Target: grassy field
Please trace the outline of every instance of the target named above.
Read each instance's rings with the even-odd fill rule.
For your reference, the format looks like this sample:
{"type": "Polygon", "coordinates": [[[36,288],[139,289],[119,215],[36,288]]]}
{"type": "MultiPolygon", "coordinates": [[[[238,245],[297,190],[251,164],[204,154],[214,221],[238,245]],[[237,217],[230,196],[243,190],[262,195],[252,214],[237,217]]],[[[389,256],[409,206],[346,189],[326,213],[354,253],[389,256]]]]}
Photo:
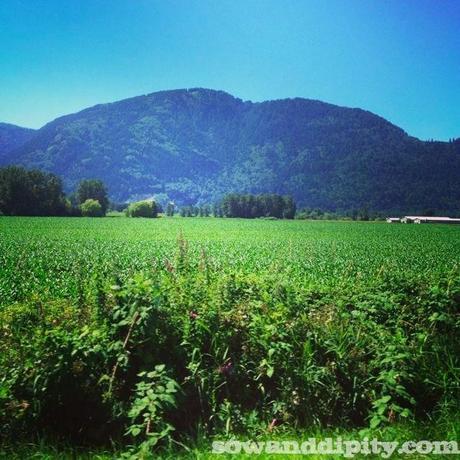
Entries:
{"type": "MultiPolygon", "coordinates": [[[[459,312],[460,296],[460,227],[435,225],[405,225],[357,222],[283,221],[200,218],[163,218],[157,219],[13,218],[1,217],[0,222],[0,437],[9,446],[22,439],[106,450],[111,444],[140,458],[142,452],[169,449],[178,442],[192,445],[215,436],[284,436],[288,433],[340,431],[350,433],[390,433],[397,438],[413,432],[453,438],[457,436],[460,380],[459,312]]],[[[46,449],[37,448],[46,459],[46,449]]]]}

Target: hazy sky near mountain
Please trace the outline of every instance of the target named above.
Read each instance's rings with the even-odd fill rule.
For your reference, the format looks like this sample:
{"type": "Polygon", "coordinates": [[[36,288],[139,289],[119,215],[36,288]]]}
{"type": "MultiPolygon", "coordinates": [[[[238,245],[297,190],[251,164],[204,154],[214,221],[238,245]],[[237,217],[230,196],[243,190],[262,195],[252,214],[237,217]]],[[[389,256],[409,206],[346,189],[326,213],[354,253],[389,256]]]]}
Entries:
{"type": "Polygon", "coordinates": [[[460,136],[460,0],[367,0],[264,1],[210,0],[0,0],[0,121],[37,128],[57,117],[93,105],[165,89],[204,87],[224,90],[238,97],[255,101],[300,96],[352,107],[360,107],[379,114],[417,137],[443,139],[460,136]]]}

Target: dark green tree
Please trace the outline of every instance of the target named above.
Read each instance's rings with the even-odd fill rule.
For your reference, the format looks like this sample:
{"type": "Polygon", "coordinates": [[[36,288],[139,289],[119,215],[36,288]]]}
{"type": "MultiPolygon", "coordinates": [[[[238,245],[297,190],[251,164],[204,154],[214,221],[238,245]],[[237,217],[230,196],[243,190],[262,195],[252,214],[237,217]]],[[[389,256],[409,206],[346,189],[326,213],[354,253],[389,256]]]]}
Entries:
{"type": "Polygon", "coordinates": [[[175,212],[175,204],[173,202],[169,202],[166,207],[166,215],[170,217],[173,217],[175,212]]]}
{"type": "Polygon", "coordinates": [[[0,210],[3,214],[10,215],[40,216],[57,215],[64,215],[66,210],[65,197],[62,186],[62,181],[56,175],[36,170],[28,170],[22,167],[13,166],[9,166],[4,168],[0,168],[0,210]]]}
{"type": "Polygon", "coordinates": [[[229,217],[251,218],[264,217],[271,217],[291,219],[295,218],[296,208],[294,200],[289,196],[282,196],[274,194],[253,195],[247,194],[237,194],[233,193],[224,196],[219,206],[224,216],[229,217]]]}
{"type": "Polygon", "coordinates": [[[223,213],[222,208],[220,204],[215,203],[212,207],[212,213],[214,217],[223,217],[223,213]]]}
{"type": "Polygon", "coordinates": [[[296,212],[296,205],[292,197],[290,196],[285,196],[283,197],[284,205],[283,214],[283,218],[288,219],[294,219],[296,212]]]}
{"type": "Polygon", "coordinates": [[[87,179],[80,182],[76,193],[77,201],[79,205],[85,202],[86,200],[91,199],[97,200],[100,204],[102,208],[104,214],[106,213],[109,205],[108,193],[106,188],[104,184],[101,180],[93,179],[87,179]]]}

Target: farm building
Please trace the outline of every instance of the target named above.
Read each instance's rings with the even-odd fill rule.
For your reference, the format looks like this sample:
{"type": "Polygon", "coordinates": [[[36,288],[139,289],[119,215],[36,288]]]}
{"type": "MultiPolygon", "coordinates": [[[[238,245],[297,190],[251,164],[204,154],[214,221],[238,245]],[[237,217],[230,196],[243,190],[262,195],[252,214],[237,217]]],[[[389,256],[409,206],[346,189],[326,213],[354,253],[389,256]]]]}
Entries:
{"type": "Polygon", "coordinates": [[[385,220],[389,223],[399,223],[402,221],[400,220],[402,219],[393,217],[389,217],[385,220]]]}
{"type": "Polygon", "coordinates": [[[428,223],[433,223],[454,224],[460,224],[460,218],[441,217],[419,216],[406,216],[401,219],[401,223],[413,223],[417,224],[428,223]]]}

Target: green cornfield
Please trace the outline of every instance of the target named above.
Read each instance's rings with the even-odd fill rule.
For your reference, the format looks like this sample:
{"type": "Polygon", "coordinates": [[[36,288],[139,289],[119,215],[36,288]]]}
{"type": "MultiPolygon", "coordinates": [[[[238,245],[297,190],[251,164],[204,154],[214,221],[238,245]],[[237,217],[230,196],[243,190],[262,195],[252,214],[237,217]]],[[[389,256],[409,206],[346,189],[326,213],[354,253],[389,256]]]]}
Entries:
{"type": "Polygon", "coordinates": [[[138,219],[116,218],[38,218],[0,217],[0,442],[12,446],[19,440],[61,442],[96,449],[111,449],[115,444],[119,454],[137,458],[190,442],[200,437],[257,436],[316,430],[390,430],[400,426],[437,427],[439,436],[457,437],[460,387],[460,228],[455,226],[389,224],[377,222],[339,222],[180,218],[138,219]]]}

